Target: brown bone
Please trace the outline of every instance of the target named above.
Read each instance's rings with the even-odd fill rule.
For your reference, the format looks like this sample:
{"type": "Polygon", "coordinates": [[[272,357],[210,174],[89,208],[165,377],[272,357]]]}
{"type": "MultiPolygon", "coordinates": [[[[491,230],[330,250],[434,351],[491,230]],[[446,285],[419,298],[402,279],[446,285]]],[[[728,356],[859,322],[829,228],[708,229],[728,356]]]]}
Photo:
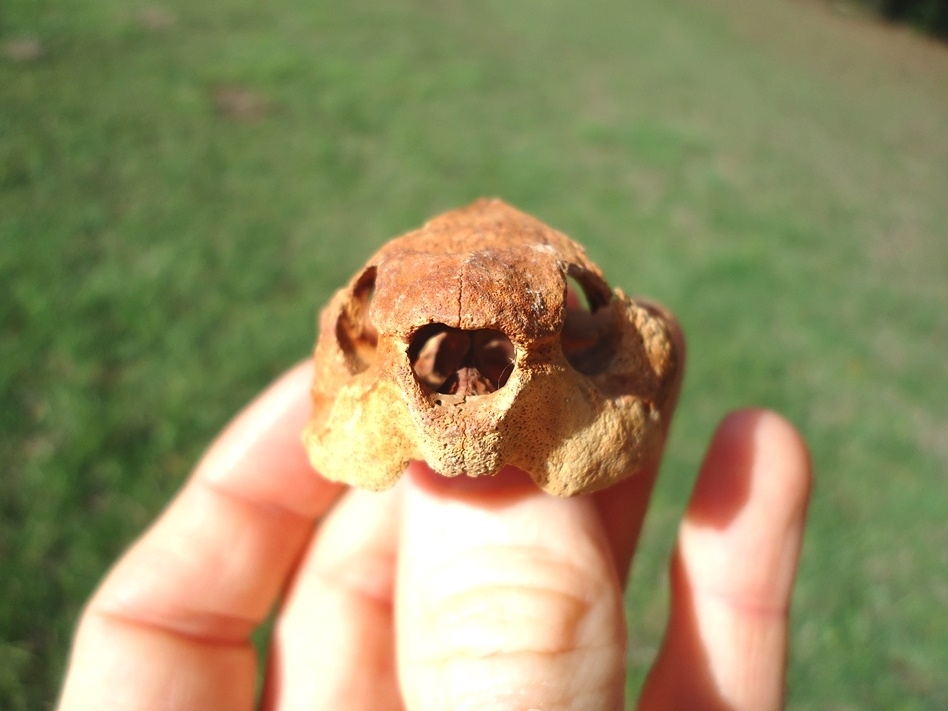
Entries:
{"type": "Polygon", "coordinates": [[[378,491],[394,484],[410,460],[423,460],[443,475],[491,476],[507,463],[527,471],[546,492],[564,496],[600,489],[640,470],[658,454],[667,427],[668,401],[681,367],[666,315],[610,289],[581,247],[564,235],[498,200],[480,200],[465,208],[443,214],[421,228],[386,243],[323,310],[315,353],[314,412],[303,436],[313,464],[325,477],[378,491]],[[570,278],[579,286],[590,307],[586,309],[567,303],[570,278]]]}

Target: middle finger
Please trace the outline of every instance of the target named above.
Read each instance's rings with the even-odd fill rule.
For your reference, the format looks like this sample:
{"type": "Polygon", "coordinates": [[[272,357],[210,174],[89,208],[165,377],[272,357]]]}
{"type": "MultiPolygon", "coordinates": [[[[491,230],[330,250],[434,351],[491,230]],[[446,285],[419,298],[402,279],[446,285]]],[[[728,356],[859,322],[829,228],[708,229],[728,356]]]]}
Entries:
{"type": "Polygon", "coordinates": [[[399,672],[406,706],[410,711],[485,709],[558,709],[564,711],[620,709],[623,695],[625,630],[620,589],[611,552],[597,509],[590,497],[563,499],[544,494],[516,470],[503,471],[493,483],[445,482],[421,465],[413,465],[404,485],[404,514],[401,520],[397,607],[399,672]]]}

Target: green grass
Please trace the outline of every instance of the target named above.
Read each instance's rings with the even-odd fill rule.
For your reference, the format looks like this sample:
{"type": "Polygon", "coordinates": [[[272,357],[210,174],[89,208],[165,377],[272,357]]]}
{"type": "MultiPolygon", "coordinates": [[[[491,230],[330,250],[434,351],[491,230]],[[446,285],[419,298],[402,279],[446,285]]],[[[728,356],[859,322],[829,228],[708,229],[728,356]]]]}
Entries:
{"type": "Polygon", "coordinates": [[[948,504],[948,385],[944,363],[948,340],[948,50],[908,33],[831,15],[812,4],[674,1],[427,4],[405,0],[329,5],[283,0],[166,1],[169,23],[141,20],[146,3],[9,0],[0,7],[0,41],[36,37],[44,54],[31,62],[0,55],[0,682],[0,708],[44,709],[54,701],[75,615],[112,558],[160,511],[208,440],[244,401],[313,345],[315,310],[379,243],[435,213],[488,194],[502,197],[584,242],[615,285],[664,301],[680,316],[689,338],[690,370],[630,596],[630,688],[636,688],[661,637],[665,558],[706,440],[725,410],[749,403],[777,408],[799,425],[812,445],[817,481],[793,618],[790,708],[935,710],[948,705],[948,504]],[[223,89],[248,92],[250,108],[235,114],[214,106],[223,89]]]}

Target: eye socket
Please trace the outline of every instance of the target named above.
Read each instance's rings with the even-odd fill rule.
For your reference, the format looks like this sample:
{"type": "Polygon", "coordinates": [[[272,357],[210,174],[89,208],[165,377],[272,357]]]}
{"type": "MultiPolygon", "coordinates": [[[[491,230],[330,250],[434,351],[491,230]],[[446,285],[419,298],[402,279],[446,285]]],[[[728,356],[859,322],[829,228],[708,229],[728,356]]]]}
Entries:
{"type": "Polygon", "coordinates": [[[575,293],[577,298],[582,298],[588,311],[595,312],[610,303],[613,296],[611,288],[600,276],[575,264],[570,264],[567,268],[567,291],[575,293]]]}
{"type": "Polygon", "coordinates": [[[567,271],[567,290],[563,329],[560,336],[563,354],[574,369],[588,376],[598,375],[607,369],[615,354],[616,342],[611,310],[604,308],[612,300],[612,291],[602,279],[576,265],[570,265],[567,271]]]}
{"type": "Polygon", "coordinates": [[[339,345],[346,357],[351,372],[355,375],[368,369],[375,362],[378,340],[378,332],[370,320],[370,308],[375,286],[377,271],[373,265],[365,270],[355,284],[350,300],[343,306],[336,325],[336,334],[339,345]]]}
{"type": "Polygon", "coordinates": [[[420,328],[412,337],[408,350],[408,357],[417,380],[429,394],[453,395],[460,398],[472,395],[484,395],[503,388],[514,368],[514,347],[509,338],[502,332],[492,329],[462,330],[439,323],[433,323],[420,328]]]}

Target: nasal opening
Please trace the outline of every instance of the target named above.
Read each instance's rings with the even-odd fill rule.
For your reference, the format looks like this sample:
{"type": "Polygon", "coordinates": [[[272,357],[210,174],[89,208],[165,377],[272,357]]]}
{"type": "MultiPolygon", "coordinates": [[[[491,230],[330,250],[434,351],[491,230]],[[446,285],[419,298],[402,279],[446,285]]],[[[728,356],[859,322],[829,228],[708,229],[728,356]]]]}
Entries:
{"type": "Polygon", "coordinates": [[[430,394],[452,395],[461,398],[472,395],[484,395],[503,388],[514,368],[514,347],[509,338],[502,332],[492,329],[463,330],[438,323],[433,323],[420,328],[412,338],[408,350],[408,356],[417,379],[430,394]]]}

